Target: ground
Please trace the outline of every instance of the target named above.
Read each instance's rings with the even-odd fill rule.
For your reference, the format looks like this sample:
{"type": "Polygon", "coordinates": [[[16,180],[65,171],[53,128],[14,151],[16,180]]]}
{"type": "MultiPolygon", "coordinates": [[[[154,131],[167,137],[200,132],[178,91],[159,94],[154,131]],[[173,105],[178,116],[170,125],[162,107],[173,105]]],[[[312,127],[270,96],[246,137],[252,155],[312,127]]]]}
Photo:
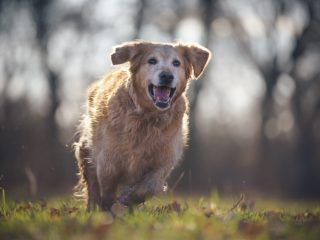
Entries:
{"type": "Polygon", "coordinates": [[[309,239],[320,239],[320,203],[302,203],[284,201],[248,200],[242,196],[234,199],[220,199],[217,193],[213,193],[211,197],[197,198],[170,196],[155,198],[138,207],[134,208],[132,212],[121,206],[114,206],[114,213],[118,216],[96,210],[90,213],[86,212],[83,203],[71,198],[54,199],[29,202],[15,202],[6,200],[3,190],[0,208],[0,239],[110,239],[114,240],[121,239],[139,240],[144,239],[218,239],[309,239]]]}

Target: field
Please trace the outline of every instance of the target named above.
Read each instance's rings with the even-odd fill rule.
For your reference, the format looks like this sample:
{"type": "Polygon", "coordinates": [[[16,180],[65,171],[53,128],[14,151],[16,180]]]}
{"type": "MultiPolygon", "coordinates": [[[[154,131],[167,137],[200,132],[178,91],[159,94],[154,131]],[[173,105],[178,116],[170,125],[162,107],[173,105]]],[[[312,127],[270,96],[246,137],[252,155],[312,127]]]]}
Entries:
{"type": "Polygon", "coordinates": [[[213,193],[211,197],[201,198],[187,198],[171,196],[155,198],[138,207],[134,208],[132,212],[121,206],[114,206],[115,217],[109,213],[104,213],[97,210],[91,213],[85,211],[84,204],[71,198],[54,199],[31,202],[15,202],[6,200],[3,190],[0,208],[0,239],[127,239],[131,240],[150,239],[238,239],[320,239],[320,203],[308,203],[280,202],[261,200],[247,200],[242,196],[237,199],[220,199],[217,193],[213,193]]]}

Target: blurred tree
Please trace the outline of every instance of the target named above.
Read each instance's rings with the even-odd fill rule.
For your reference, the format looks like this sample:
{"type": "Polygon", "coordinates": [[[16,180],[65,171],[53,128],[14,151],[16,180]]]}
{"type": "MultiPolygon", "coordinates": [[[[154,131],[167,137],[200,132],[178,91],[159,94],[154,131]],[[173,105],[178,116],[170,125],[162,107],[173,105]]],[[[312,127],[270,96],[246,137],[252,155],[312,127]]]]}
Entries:
{"type": "Polygon", "coordinates": [[[316,67],[317,63],[309,62],[311,68],[316,68],[314,72],[308,75],[306,69],[301,67],[302,61],[308,61],[308,59],[313,52],[320,54],[320,1],[307,0],[300,3],[304,4],[309,17],[308,23],[296,40],[294,48],[291,55],[292,63],[292,68],[290,73],[294,80],[296,87],[292,99],[292,109],[297,130],[297,142],[296,151],[297,165],[299,172],[293,191],[295,195],[301,196],[320,197],[320,191],[313,191],[320,188],[319,165],[320,157],[318,148],[317,135],[319,136],[320,110],[320,69],[316,67]]]}
{"type": "MultiPolygon", "coordinates": [[[[31,64],[17,58],[17,53],[7,54],[4,63],[4,82],[5,84],[1,101],[4,115],[1,117],[2,135],[1,139],[2,145],[1,154],[3,158],[3,162],[1,164],[7,172],[4,177],[4,184],[9,186],[12,185],[21,185],[18,183],[29,181],[33,190],[34,195],[40,186],[40,192],[49,192],[58,187],[57,183],[57,179],[72,179],[73,173],[69,178],[70,172],[64,170],[66,166],[72,165],[64,162],[68,154],[59,140],[59,130],[56,121],[56,113],[60,103],[58,74],[49,66],[48,49],[48,43],[50,36],[51,27],[48,16],[53,1],[30,0],[18,0],[14,1],[2,1],[0,11],[10,11],[14,12],[21,9],[30,14],[34,29],[27,29],[30,31],[35,30],[35,39],[29,38],[27,42],[21,42],[21,44],[36,46],[35,51],[39,54],[41,66],[41,70],[49,86],[49,95],[47,99],[49,103],[48,108],[44,117],[35,115],[35,111],[28,101],[27,96],[22,96],[19,100],[12,99],[8,92],[9,84],[19,73],[28,68],[32,69],[31,64]]],[[[7,34],[7,41],[20,41],[10,34],[14,25],[14,18],[12,19],[6,19],[3,29],[3,34],[7,34]]]]}
{"type": "MultiPolygon", "coordinates": [[[[222,48],[230,48],[240,52],[237,61],[248,61],[247,67],[257,70],[265,88],[257,104],[261,112],[255,116],[240,116],[244,119],[251,117],[250,123],[257,124],[258,136],[240,137],[233,131],[238,127],[235,119],[217,115],[221,125],[214,118],[204,129],[199,129],[199,119],[203,118],[198,111],[207,88],[225,87],[224,91],[233,94],[237,81],[247,75],[236,76],[237,80],[228,85],[220,84],[232,75],[221,75],[216,79],[211,79],[217,69],[207,69],[198,81],[193,81],[190,86],[190,139],[185,161],[173,181],[183,172],[185,177],[179,184],[181,190],[209,190],[216,188],[223,190],[232,185],[232,190],[242,188],[242,179],[252,181],[260,191],[277,192],[299,196],[320,197],[320,152],[317,147],[320,141],[320,71],[318,64],[320,57],[320,2],[315,0],[274,0],[258,1],[204,0],[174,1],[138,0],[82,1],[2,0],[0,4],[0,92],[0,168],[3,175],[0,186],[20,186],[29,179],[30,185],[34,176],[39,182],[40,191],[72,183],[75,173],[71,152],[65,149],[61,136],[74,130],[69,126],[76,126],[80,112],[77,108],[83,99],[85,88],[95,76],[105,70],[106,52],[112,45],[137,38],[145,38],[149,40],[168,41],[181,36],[189,36],[209,48],[213,47],[214,57],[210,65],[216,67],[216,59],[229,58],[220,53],[222,48]],[[48,101],[43,110],[36,110],[28,94],[20,94],[32,85],[28,81],[34,77],[42,77],[47,89],[45,96],[39,101],[48,101]],[[285,104],[278,102],[279,89],[289,93],[285,104]],[[195,25],[185,27],[190,22],[195,25]],[[74,88],[73,84],[79,84],[78,88],[74,88]],[[200,28],[190,30],[196,25],[200,28]],[[217,39],[225,44],[217,43],[217,39]],[[219,135],[215,132],[219,127],[219,135]]],[[[225,109],[232,105],[224,104],[225,96],[217,91],[211,91],[218,94],[216,105],[225,111],[239,111],[239,109],[225,109]]],[[[238,125],[253,131],[254,127],[238,125]]],[[[239,101],[236,95],[230,101],[239,101]]],[[[230,65],[226,71],[233,71],[230,65]]],[[[38,86],[37,91],[45,91],[38,86]]]]}
{"type": "Polygon", "coordinates": [[[133,39],[138,39],[140,37],[141,33],[141,29],[143,24],[144,16],[144,12],[147,7],[147,5],[146,7],[147,1],[145,0],[139,0],[138,3],[139,6],[138,9],[135,20],[135,33],[133,39]]]}
{"type": "Polygon", "coordinates": [[[316,168],[316,157],[317,157],[315,140],[314,127],[318,118],[319,108],[318,103],[320,95],[311,93],[315,88],[319,88],[319,75],[315,75],[313,78],[304,80],[299,77],[299,68],[301,72],[301,63],[311,49],[319,51],[319,44],[315,43],[320,41],[319,26],[319,1],[300,1],[301,6],[306,10],[309,19],[302,32],[297,34],[291,53],[285,63],[281,62],[284,53],[277,50],[277,41],[279,41],[277,25],[288,13],[291,8],[292,1],[281,0],[283,1],[272,1],[275,13],[271,22],[265,23],[267,35],[267,51],[269,55],[268,61],[259,61],[255,49],[251,46],[252,42],[250,37],[242,27],[241,22],[238,18],[233,21],[233,25],[237,32],[239,42],[251,60],[256,66],[264,80],[265,86],[265,91],[261,101],[261,113],[260,144],[259,157],[256,162],[256,169],[263,169],[263,171],[256,171],[256,178],[258,181],[258,186],[270,189],[277,183],[286,182],[284,187],[291,188],[291,194],[298,196],[310,196],[315,194],[319,197],[320,192],[314,191],[320,183],[316,168]],[[287,152],[286,155],[293,159],[288,161],[284,159],[284,155],[279,153],[285,150],[278,147],[279,140],[268,137],[268,130],[278,127],[270,125],[272,119],[278,118],[277,103],[275,99],[275,93],[277,85],[282,74],[290,74],[293,79],[295,84],[295,88],[292,99],[291,106],[297,131],[296,137],[297,141],[296,152],[291,155],[287,152]],[[276,169],[285,172],[289,164],[292,167],[287,176],[280,173],[275,175],[271,182],[269,175],[276,169]],[[312,94],[312,99],[313,103],[304,104],[308,94],[312,94]],[[294,178],[294,184],[287,178],[294,178]],[[311,110],[311,114],[306,113],[311,110]]]}
{"type": "MultiPolygon", "coordinates": [[[[201,151],[199,148],[200,143],[198,133],[196,126],[196,108],[198,103],[199,95],[204,85],[204,81],[208,79],[209,67],[198,80],[191,83],[190,91],[192,92],[190,101],[189,130],[189,140],[188,147],[186,151],[185,161],[183,163],[181,168],[184,172],[184,179],[181,183],[181,187],[188,189],[191,193],[193,190],[193,186],[197,186],[197,191],[201,191],[201,186],[203,187],[205,184],[205,180],[208,174],[203,174],[204,169],[199,159],[201,156],[201,151]]],[[[204,27],[204,47],[210,48],[212,29],[211,25],[216,15],[215,11],[215,7],[216,1],[212,0],[201,0],[199,3],[199,16],[201,16],[201,20],[204,27]]]]}
{"type": "MultiPolygon", "coordinates": [[[[42,65],[42,68],[46,76],[48,83],[50,95],[49,98],[51,102],[50,107],[47,118],[48,130],[48,134],[53,143],[49,145],[55,146],[58,138],[58,132],[57,125],[55,120],[56,112],[59,106],[60,100],[58,95],[59,83],[58,74],[54,70],[50,68],[48,61],[48,42],[50,35],[50,25],[49,21],[48,14],[50,10],[50,6],[52,5],[53,1],[49,0],[44,1],[42,0],[30,0],[30,4],[32,9],[32,15],[34,19],[36,34],[36,38],[40,53],[42,65]]],[[[52,154],[55,155],[55,149],[53,149],[52,154]]]]}

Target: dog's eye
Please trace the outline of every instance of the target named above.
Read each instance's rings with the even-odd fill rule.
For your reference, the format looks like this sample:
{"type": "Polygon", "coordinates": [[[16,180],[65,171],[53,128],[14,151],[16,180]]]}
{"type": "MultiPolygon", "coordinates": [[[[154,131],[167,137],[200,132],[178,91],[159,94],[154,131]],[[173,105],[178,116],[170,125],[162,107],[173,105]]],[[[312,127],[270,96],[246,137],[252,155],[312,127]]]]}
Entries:
{"type": "Polygon", "coordinates": [[[153,65],[157,64],[158,61],[156,60],[158,59],[152,58],[151,57],[148,61],[148,63],[153,65]]]}
{"type": "Polygon", "coordinates": [[[180,61],[178,60],[173,60],[172,64],[174,65],[172,66],[179,67],[180,65],[180,61]]]}

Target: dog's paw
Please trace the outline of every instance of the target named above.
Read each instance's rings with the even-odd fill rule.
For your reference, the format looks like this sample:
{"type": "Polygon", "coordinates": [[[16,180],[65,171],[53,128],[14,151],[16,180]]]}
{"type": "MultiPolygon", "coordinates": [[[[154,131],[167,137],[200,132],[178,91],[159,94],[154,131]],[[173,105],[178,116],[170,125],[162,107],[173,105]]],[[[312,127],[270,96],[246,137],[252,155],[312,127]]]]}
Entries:
{"type": "Polygon", "coordinates": [[[124,189],[121,194],[119,198],[118,199],[118,200],[120,203],[128,206],[130,203],[130,196],[135,192],[136,188],[132,187],[128,187],[124,189]]]}
{"type": "Polygon", "coordinates": [[[118,202],[117,202],[113,204],[111,208],[111,211],[114,216],[119,217],[124,215],[124,214],[128,209],[128,207],[118,202]]]}

